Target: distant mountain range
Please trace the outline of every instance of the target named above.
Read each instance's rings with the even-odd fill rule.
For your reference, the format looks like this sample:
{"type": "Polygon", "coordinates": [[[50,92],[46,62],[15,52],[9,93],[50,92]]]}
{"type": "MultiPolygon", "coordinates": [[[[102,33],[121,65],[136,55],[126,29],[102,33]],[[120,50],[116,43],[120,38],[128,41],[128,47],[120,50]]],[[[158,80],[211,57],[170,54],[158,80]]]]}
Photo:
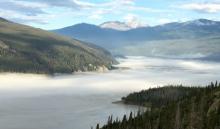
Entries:
{"type": "Polygon", "coordinates": [[[111,68],[112,63],[116,62],[109,52],[100,47],[77,40],[63,36],[58,35],[51,32],[46,31],[28,26],[23,25],[11,22],[0,17],[0,72],[20,72],[43,73],[48,73],[52,74],[57,73],[70,73],[80,71],[91,71],[95,70],[111,68]]]}
{"type": "Polygon", "coordinates": [[[163,56],[188,58],[203,57],[219,54],[220,46],[220,22],[204,19],[198,19],[193,21],[181,22],[175,22],[156,26],[150,27],[151,26],[135,28],[130,28],[124,24],[119,22],[109,22],[102,24],[99,26],[84,23],[71,26],[55,30],[52,30],[57,33],[68,36],[73,37],[80,40],[93,43],[103,47],[109,50],[114,54],[132,55],[163,56]]]}

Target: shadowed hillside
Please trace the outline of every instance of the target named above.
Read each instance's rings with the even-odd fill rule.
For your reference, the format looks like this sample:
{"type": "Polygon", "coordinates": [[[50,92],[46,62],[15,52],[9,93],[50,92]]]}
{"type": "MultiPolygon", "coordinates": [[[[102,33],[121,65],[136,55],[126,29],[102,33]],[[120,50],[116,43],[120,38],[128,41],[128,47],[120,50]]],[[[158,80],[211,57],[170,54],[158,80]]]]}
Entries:
{"type": "Polygon", "coordinates": [[[1,18],[0,21],[0,72],[20,72],[43,73],[70,73],[78,71],[91,71],[106,68],[111,69],[111,65],[116,62],[113,58],[110,53],[103,49],[97,46],[90,44],[84,43],[80,41],[69,38],[48,32],[43,30],[30,27],[14,23],[1,18]]]}

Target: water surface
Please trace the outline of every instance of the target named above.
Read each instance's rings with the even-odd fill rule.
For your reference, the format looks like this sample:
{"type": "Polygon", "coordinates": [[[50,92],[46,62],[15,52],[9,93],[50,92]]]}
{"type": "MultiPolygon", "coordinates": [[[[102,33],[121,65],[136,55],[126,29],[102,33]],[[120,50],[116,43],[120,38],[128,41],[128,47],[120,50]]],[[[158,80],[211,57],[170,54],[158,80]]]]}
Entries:
{"type": "Polygon", "coordinates": [[[205,85],[212,81],[219,80],[220,74],[220,64],[215,62],[207,62],[187,60],[163,59],[158,58],[136,57],[129,57],[126,59],[119,59],[120,64],[118,66],[120,69],[103,73],[79,73],[72,75],[64,75],[53,77],[49,77],[45,75],[21,74],[0,74],[0,128],[5,129],[88,129],[98,123],[102,124],[106,121],[108,116],[112,114],[121,118],[123,114],[127,114],[131,111],[136,111],[139,107],[119,104],[112,104],[113,101],[117,101],[123,96],[131,92],[161,85],[173,84],[194,85],[205,85]]]}

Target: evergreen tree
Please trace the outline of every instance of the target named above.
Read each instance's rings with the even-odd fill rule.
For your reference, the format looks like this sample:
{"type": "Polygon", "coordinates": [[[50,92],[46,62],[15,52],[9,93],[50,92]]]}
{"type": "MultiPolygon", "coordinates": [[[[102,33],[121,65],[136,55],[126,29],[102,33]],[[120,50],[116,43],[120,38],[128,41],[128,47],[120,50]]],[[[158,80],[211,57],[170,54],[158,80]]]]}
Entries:
{"type": "Polygon", "coordinates": [[[100,129],[99,126],[99,124],[97,124],[96,129],[100,129]]]}
{"type": "Polygon", "coordinates": [[[115,124],[108,124],[103,126],[102,129],[193,129],[191,128],[198,129],[218,129],[220,126],[220,88],[219,84],[215,82],[206,87],[183,87],[185,86],[177,87],[172,87],[174,86],[156,88],[150,89],[146,91],[137,92],[133,94],[128,95],[127,97],[123,97],[123,100],[127,100],[132,101],[139,103],[143,103],[147,103],[151,102],[154,106],[144,112],[138,111],[134,117],[132,111],[128,118],[124,114],[122,121],[117,120],[113,122],[115,124]],[[166,101],[166,103],[163,102],[166,101]]]}

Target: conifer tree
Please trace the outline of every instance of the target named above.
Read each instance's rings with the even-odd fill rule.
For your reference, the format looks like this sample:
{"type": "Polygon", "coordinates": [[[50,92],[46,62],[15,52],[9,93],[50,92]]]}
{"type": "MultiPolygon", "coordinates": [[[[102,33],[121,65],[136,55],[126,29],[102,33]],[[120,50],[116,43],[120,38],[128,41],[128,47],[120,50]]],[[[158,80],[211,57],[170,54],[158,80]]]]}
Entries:
{"type": "Polygon", "coordinates": [[[100,129],[99,126],[99,124],[97,124],[96,129],[100,129]]]}

